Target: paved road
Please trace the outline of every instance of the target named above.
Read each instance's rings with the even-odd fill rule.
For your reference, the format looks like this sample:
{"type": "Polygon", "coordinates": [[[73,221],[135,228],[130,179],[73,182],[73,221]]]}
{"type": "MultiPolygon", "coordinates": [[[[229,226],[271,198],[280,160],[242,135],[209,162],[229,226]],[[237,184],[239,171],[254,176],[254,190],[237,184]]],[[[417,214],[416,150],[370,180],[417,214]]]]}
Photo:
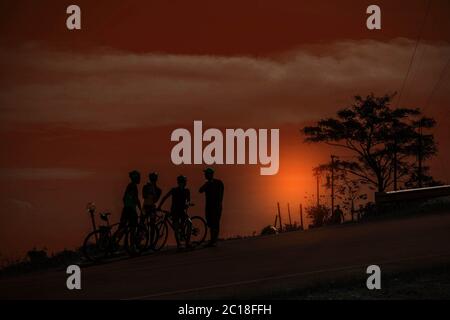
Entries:
{"type": "Polygon", "coordinates": [[[347,277],[365,277],[365,270],[368,265],[377,264],[384,270],[400,270],[450,262],[450,215],[432,215],[413,218],[333,227],[301,232],[287,233],[273,236],[223,242],[218,248],[202,249],[181,253],[167,252],[82,268],[82,291],[70,291],[65,288],[66,275],[64,270],[28,275],[0,280],[0,298],[63,299],[79,298],[96,299],[185,299],[229,297],[251,297],[270,294],[288,288],[300,288],[347,277]]]}

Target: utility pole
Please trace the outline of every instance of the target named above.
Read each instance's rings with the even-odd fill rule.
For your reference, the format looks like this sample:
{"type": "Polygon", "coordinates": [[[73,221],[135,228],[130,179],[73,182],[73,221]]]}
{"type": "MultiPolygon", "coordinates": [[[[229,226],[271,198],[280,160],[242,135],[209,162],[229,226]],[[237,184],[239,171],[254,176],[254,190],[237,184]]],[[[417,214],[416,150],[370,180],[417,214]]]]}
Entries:
{"type": "Polygon", "coordinates": [[[399,125],[399,121],[395,120],[394,120],[392,124],[391,131],[392,131],[393,139],[393,164],[393,185],[394,191],[398,191],[398,141],[399,129],[398,131],[399,125]]]}
{"type": "Polygon", "coordinates": [[[288,211],[289,221],[289,225],[292,226],[291,214],[290,209],[290,205],[288,202],[288,211]]]}
{"type": "MultiPolygon", "coordinates": [[[[93,230],[95,231],[97,230],[96,226],[94,212],[95,214],[95,209],[91,209],[87,210],[89,211],[91,219],[92,227],[93,225],[93,230]]],[[[98,234],[99,233],[95,232],[95,238],[97,242],[98,240],[98,234]]]]}
{"type": "Polygon", "coordinates": [[[420,122],[419,133],[418,153],[417,158],[418,156],[418,182],[419,188],[422,188],[422,173],[423,169],[422,165],[423,159],[422,150],[423,146],[422,135],[422,122],[420,122]]]}
{"type": "Polygon", "coordinates": [[[281,211],[279,201],[277,204],[278,211],[278,215],[280,227],[280,231],[281,233],[283,228],[281,216],[281,211]]]}
{"type": "Polygon", "coordinates": [[[335,160],[337,157],[333,155],[331,155],[331,215],[334,216],[334,197],[334,166],[335,160]]]}
{"type": "Polygon", "coordinates": [[[321,206],[320,205],[320,195],[319,193],[320,189],[319,184],[320,186],[320,175],[318,172],[316,177],[317,191],[316,190],[317,197],[317,207],[321,206]]]}
{"type": "Polygon", "coordinates": [[[397,157],[397,138],[395,135],[394,140],[394,152],[393,167],[394,183],[394,191],[396,191],[398,190],[398,186],[397,182],[398,178],[397,157]]]}
{"type": "Polygon", "coordinates": [[[300,206],[300,218],[301,230],[304,230],[303,219],[303,208],[301,203],[300,206]]]}

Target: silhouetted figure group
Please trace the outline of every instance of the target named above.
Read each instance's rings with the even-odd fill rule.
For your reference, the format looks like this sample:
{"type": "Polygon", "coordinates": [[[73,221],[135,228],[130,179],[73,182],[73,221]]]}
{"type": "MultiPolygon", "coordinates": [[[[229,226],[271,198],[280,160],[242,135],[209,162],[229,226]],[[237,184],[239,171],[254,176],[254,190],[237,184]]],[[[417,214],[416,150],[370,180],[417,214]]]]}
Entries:
{"type": "MultiPolygon", "coordinates": [[[[187,178],[184,176],[177,176],[177,186],[170,189],[162,198],[157,207],[157,205],[163,191],[157,186],[158,174],[154,172],[149,174],[149,180],[143,187],[142,192],[143,204],[139,201],[138,186],[140,183],[140,173],[136,171],[129,172],[130,181],[125,190],[123,198],[123,209],[120,221],[121,228],[128,224],[131,229],[138,225],[138,211],[146,216],[150,218],[150,225],[155,226],[157,212],[170,196],[171,202],[170,212],[173,224],[175,230],[182,230],[185,226],[187,218],[186,208],[190,205],[191,199],[190,191],[187,187],[187,178]]],[[[219,238],[220,224],[224,191],[224,185],[222,181],[214,178],[214,169],[208,168],[203,171],[206,181],[198,191],[205,194],[205,217],[210,233],[210,239],[207,246],[216,246],[219,238]]],[[[177,247],[180,248],[180,241],[178,232],[175,232],[175,238],[177,243],[177,247]]],[[[150,235],[152,240],[154,236],[155,228],[151,228],[150,235]]],[[[186,247],[190,247],[190,240],[188,234],[186,241],[186,247]]]]}

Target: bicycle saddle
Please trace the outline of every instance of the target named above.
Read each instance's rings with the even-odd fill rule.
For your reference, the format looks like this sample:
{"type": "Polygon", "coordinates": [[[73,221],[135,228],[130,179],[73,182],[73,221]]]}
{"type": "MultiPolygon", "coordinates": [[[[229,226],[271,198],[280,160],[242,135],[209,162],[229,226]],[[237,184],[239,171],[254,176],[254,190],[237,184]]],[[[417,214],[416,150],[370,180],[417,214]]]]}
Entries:
{"type": "Polygon", "coordinates": [[[108,212],[104,212],[106,213],[101,213],[100,216],[102,220],[107,221],[109,216],[112,214],[108,212]]]}

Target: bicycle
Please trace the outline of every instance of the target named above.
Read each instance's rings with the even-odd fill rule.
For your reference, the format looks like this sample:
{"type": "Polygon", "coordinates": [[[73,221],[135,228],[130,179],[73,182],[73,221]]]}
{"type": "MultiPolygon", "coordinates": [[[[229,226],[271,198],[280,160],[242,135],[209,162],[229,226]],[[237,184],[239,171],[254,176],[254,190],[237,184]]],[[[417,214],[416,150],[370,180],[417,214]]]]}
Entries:
{"type": "Polygon", "coordinates": [[[115,254],[120,252],[121,246],[131,256],[140,255],[147,246],[148,242],[147,230],[138,225],[135,230],[131,231],[128,225],[121,228],[119,223],[117,223],[110,225],[109,220],[110,213],[108,212],[100,213],[101,220],[105,222],[105,225],[100,226],[97,228],[95,221],[96,206],[92,203],[88,203],[87,210],[90,215],[93,228],[93,231],[88,234],[84,240],[82,250],[83,254],[87,260],[95,262],[112,256],[115,254]]]}
{"type": "Polygon", "coordinates": [[[158,237],[157,238],[156,222],[162,218],[157,216],[157,211],[154,207],[153,212],[145,211],[140,215],[138,223],[138,230],[145,230],[145,235],[140,236],[142,238],[141,242],[144,242],[145,250],[152,250],[156,241],[158,237]]]}
{"type": "Polygon", "coordinates": [[[176,230],[171,212],[157,208],[157,212],[162,213],[162,216],[158,215],[155,225],[156,230],[155,235],[156,239],[150,239],[154,251],[159,251],[167,244],[169,227],[175,232],[178,232],[179,240],[186,243],[189,237],[191,247],[196,247],[205,241],[207,233],[207,228],[205,220],[199,216],[190,217],[188,214],[188,208],[195,205],[191,204],[185,208],[186,219],[181,230],[176,230]]]}

